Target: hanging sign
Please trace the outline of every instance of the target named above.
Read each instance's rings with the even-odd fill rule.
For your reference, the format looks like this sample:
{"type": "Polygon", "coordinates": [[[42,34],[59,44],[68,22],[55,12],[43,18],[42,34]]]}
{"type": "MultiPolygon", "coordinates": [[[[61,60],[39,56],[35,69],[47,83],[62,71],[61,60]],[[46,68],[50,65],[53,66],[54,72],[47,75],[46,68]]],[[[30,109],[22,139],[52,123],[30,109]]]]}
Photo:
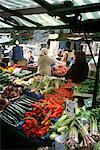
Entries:
{"type": "Polygon", "coordinates": [[[34,33],[32,42],[37,43],[46,44],[48,42],[49,36],[49,31],[47,30],[35,30],[34,33]]]}

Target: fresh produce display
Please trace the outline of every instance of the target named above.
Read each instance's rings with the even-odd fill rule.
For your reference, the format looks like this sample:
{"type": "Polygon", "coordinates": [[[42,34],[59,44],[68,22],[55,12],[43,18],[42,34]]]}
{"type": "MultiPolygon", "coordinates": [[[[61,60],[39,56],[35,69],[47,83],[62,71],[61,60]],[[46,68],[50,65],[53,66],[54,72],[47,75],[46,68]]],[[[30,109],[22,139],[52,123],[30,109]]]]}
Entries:
{"type": "Polygon", "coordinates": [[[33,135],[37,136],[38,137],[44,136],[50,129],[51,123],[52,125],[52,120],[53,120],[60,117],[61,116],[64,109],[64,101],[67,99],[72,99],[73,92],[72,91],[73,84],[72,83],[70,84],[64,84],[59,88],[54,91],[54,94],[45,93],[44,96],[45,99],[39,101],[32,104],[33,110],[26,113],[24,118],[25,122],[23,125],[23,132],[29,137],[33,135]]]}
{"type": "Polygon", "coordinates": [[[2,91],[4,87],[4,85],[0,84],[0,91],[2,91]]]}
{"type": "Polygon", "coordinates": [[[36,101],[35,99],[31,99],[25,95],[21,96],[21,97],[16,99],[15,102],[14,102],[7,107],[0,115],[1,118],[9,124],[13,126],[16,126],[17,128],[18,123],[21,121],[24,116],[24,114],[28,111],[32,111],[32,109],[31,104],[36,101]]]}
{"type": "Polygon", "coordinates": [[[53,90],[59,88],[61,85],[63,81],[62,81],[59,79],[54,79],[50,78],[52,79],[46,78],[45,78],[40,82],[39,82],[35,80],[34,81],[31,86],[31,91],[39,93],[52,93],[53,90]]]}
{"type": "Polygon", "coordinates": [[[21,71],[17,73],[13,73],[14,76],[21,77],[26,76],[32,73],[31,71],[21,69],[21,71]]]}
{"type": "MultiPolygon", "coordinates": [[[[13,84],[8,84],[9,78],[9,74],[8,74],[1,70],[0,75],[0,88],[1,92],[0,97],[0,110],[3,110],[0,115],[0,116],[4,121],[13,126],[17,127],[20,131],[22,133],[28,138],[35,137],[39,139],[48,135],[51,140],[56,141],[60,143],[64,143],[66,145],[66,149],[71,150],[77,150],[83,148],[83,149],[88,148],[86,149],[91,150],[95,147],[96,150],[99,147],[100,133],[99,134],[100,128],[100,108],[90,110],[86,110],[85,107],[75,109],[75,115],[71,116],[68,116],[67,109],[65,112],[66,106],[66,101],[73,100],[74,91],[78,91],[80,93],[85,93],[92,94],[94,87],[94,80],[87,79],[87,80],[79,84],[70,83],[66,83],[66,82],[63,78],[59,78],[51,76],[51,77],[47,76],[35,75],[31,74],[31,72],[26,70],[21,70],[20,74],[15,73],[14,80],[13,84]],[[25,91],[30,92],[26,95],[25,91]],[[31,95],[28,94],[33,93],[31,95]]],[[[9,68],[9,72],[13,72],[14,68],[9,68]]],[[[63,74],[65,70],[60,73],[63,74]]],[[[58,72],[59,74],[59,69],[58,72]]]]}
{"type": "Polygon", "coordinates": [[[56,103],[54,103],[49,99],[45,99],[47,100],[41,100],[38,102],[34,102],[36,103],[32,104],[33,109],[34,110],[26,113],[24,118],[22,118],[26,121],[25,122],[22,127],[23,128],[23,132],[28,136],[26,137],[29,137],[33,135],[37,136],[35,137],[40,137],[45,135],[49,131],[52,121],[52,119],[57,118],[61,116],[64,108],[60,105],[56,103]]]}
{"type": "Polygon", "coordinates": [[[91,111],[86,111],[86,109],[81,108],[83,109],[78,109],[77,113],[73,116],[71,117],[67,115],[68,114],[64,112],[60,119],[55,123],[52,127],[53,130],[51,136],[50,134],[50,139],[52,140],[56,140],[56,141],[61,143],[65,143],[67,148],[70,150],[82,148],[89,148],[87,149],[92,150],[94,146],[100,139],[100,133],[98,128],[98,124],[97,120],[93,114],[94,111],[97,111],[95,112],[99,114],[95,116],[98,116],[100,113],[100,109],[97,110],[95,109],[91,111]]]}
{"type": "Polygon", "coordinates": [[[34,76],[30,78],[28,79],[30,80],[23,80],[23,78],[18,79],[20,78],[17,77],[14,81],[15,84],[27,86],[34,84],[33,82],[35,81],[37,83],[38,81],[38,84],[42,81],[44,77],[40,75],[36,75],[38,76],[34,76]]]}
{"type": "Polygon", "coordinates": [[[0,73],[0,82],[1,86],[2,84],[7,85],[9,80],[9,74],[8,74],[4,72],[0,73]]]}
{"type": "Polygon", "coordinates": [[[3,91],[4,87],[7,86],[9,79],[9,74],[8,74],[5,72],[1,70],[0,71],[0,91],[3,91]]]}
{"type": "Polygon", "coordinates": [[[5,68],[4,68],[0,66],[0,70],[2,70],[4,72],[12,73],[15,68],[15,66],[9,66],[5,68]]]}
{"type": "Polygon", "coordinates": [[[23,88],[21,87],[10,85],[8,85],[0,95],[0,110],[4,109],[9,103],[12,99],[20,96],[23,94],[23,88]]]}
{"type": "Polygon", "coordinates": [[[34,76],[34,77],[29,79],[28,81],[24,81],[20,79],[17,79],[13,82],[20,85],[23,84],[21,85],[26,85],[27,87],[31,89],[32,92],[39,93],[43,93],[51,91],[55,88],[59,88],[63,82],[63,80],[53,77],[51,77],[36,75],[38,76],[34,76]]]}
{"type": "Polygon", "coordinates": [[[57,65],[53,70],[52,68],[52,74],[60,77],[64,77],[68,70],[69,69],[65,66],[61,64],[57,65]]]}
{"type": "Polygon", "coordinates": [[[93,94],[94,86],[95,80],[91,79],[93,80],[90,79],[85,80],[84,82],[80,83],[80,86],[76,86],[75,85],[74,90],[80,93],[84,93],[93,94]]]}

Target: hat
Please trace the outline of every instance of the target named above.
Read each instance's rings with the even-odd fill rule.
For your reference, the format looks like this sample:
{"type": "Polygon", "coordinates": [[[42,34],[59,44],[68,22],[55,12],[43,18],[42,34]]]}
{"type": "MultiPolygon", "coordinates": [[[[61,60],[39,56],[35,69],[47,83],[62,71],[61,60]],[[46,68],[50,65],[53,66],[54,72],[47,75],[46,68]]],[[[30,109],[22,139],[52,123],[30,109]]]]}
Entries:
{"type": "Polygon", "coordinates": [[[40,52],[40,56],[43,56],[48,54],[48,49],[46,48],[42,48],[40,52]]]}

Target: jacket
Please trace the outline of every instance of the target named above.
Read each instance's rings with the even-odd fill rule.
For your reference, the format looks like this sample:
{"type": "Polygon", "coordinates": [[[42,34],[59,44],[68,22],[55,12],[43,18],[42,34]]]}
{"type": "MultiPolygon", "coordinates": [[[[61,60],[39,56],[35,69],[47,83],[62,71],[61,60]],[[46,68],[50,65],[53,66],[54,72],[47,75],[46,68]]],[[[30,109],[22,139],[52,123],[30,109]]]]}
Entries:
{"type": "Polygon", "coordinates": [[[42,55],[44,56],[40,56],[40,58],[38,60],[38,72],[42,75],[51,75],[51,65],[56,62],[47,55],[42,55]]]}
{"type": "Polygon", "coordinates": [[[12,52],[12,60],[16,60],[16,61],[24,59],[23,58],[23,52],[22,47],[18,46],[17,44],[16,47],[13,47],[12,52]]]}
{"type": "Polygon", "coordinates": [[[77,63],[73,64],[66,74],[65,77],[65,79],[72,79],[72,82],[76,82],[75,83],[84,81],[87,77],[89,68],[88,65],[88,63],[86,62],[82,63],[77,63]]]}

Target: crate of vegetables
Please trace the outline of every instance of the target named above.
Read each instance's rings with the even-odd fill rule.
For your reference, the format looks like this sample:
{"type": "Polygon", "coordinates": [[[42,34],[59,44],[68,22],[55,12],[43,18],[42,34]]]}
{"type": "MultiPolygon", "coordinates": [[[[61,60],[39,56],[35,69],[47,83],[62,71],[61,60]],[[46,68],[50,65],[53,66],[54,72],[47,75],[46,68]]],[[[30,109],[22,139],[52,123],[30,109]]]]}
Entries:
{"type": "Polygon", "coordinates": [[[0,95],[0,110],[4,109],[5,108],[11,103],[16,100],[16,99],[22,95],[23,95],[23,87],[19,86],[10,85],[6,86],[6,87],[2,92],[0,95]]]}
{"type": "Polygon", "coordinates": [[[50,142],[49,135],[50,137],[50,132],[48,132],[46,133],[47,129],[46,128],[48,127],[41,128],[38,132],[38,129],[34,128],[33,130],[32,123],[34,126],[34,121],[29,119],[28,118],[25,122],[25,120],[23,121],[22,119],[21,123],[20,121],[17,127],[17,130],[20,135],[27,138],[29,140],[35,143],[42,145],[44,145],[50,142]],[[44,130],[46,134],[44,135],[42,133],[40,137],[39,132],[44,133],[44,130]],[[29,132],[29,136],[27,132],[27,134],[24,132],[26,132],[27,129],[29,132]],[[32,133],[33,131],[34,129],[34,134],[32,133]],[[37,136],[36,134],[37,132],[37,136]]]}

